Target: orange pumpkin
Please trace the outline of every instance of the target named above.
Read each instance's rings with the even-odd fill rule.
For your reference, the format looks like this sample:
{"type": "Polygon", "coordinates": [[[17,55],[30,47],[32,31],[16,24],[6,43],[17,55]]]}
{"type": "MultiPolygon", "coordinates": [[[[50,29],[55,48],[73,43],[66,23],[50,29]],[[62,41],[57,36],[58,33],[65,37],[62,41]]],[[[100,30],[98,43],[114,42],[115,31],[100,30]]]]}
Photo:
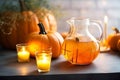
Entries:
{"type": "Polygon", "coordinates": [[[110,48],[110,49],[114,51],[118,51],[117,44],[120,38],[120,34],[118,29],[117,28],[113,28],[113,29],[115,32],[116,33],[109,34],[108,38],[107,39],[107,44],[110,48]]]}
{"type": "Polygon", "coordinates": [[[47,34],[42,23],[41,23],[39,24],[38,24],[40,28],[40,32],[38,33],[34,33],[30,34],[27,40],[27,43],[29,47],[29,51],[30,51],[32,57],[36,56],[35,55],[35,52],[41,50],[41,48],[45,48],[51,46],[52,48],[52,58],[58,58],[59,57],[61,53],[59,52],[61,52],[61,48],[63,41],[63,39],[61,35],[57,32],[48,32],[47,34]]]}
{"type": "Polygon", "coordinates": [[[120,51],[120,40],[119,38],[117,45],[118,50],[120,51]]]}
{"type": "Polygon", "coordinates": [[[24,43],[26,39],[26,38],[30,33],[34,32],[39,31],[39,28],[37,24],[38,24],[38,20],[36,15],[31,11],[26,11],[24,1],[20,0],[19,0],[21,5],[21,13],[19,13],[15,12],[14,14],[10,13],[6,13],[2,15],[6,17],[6,18],[9,17],[12,17],[4,20],[7,24],[7,22],[12,25],[10,25],[4,24],[0,25],[0,39],[1,37],[0,41],[0,44],[5,47],[7,48],[14,49],[15,49],[17,43],[24,43]],[[11,15],[15,17],[15,19],[11,16],[11,15]]]}
{"type": "Polygon", "coordinates": [[[57,23],[55,17],[52,12],[48,10],[45,8],[39,8],[41,9],[37,9],[35,12],[39,20],[39,22],[43,23],[43,24],[45,28],[46,32],[51,31],[56,32],[57,30],[57,23]]]}

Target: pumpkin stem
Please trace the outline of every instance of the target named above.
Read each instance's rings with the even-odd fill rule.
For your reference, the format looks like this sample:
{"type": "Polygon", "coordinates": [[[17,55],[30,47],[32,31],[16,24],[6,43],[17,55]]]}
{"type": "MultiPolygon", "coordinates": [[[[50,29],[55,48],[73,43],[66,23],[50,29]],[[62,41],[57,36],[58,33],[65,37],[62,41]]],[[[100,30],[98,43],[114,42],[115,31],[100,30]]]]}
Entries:
{"type": "Polygon", "coordinates": [[[39,35],[40,34],[47,34],[45,30],[44,25],[40,22],[38,25],[40,29],[39,35]]]}
{"type": "Polygon", "coordinates": [[[21,9],[21,13],[22,11],[26,11],[27,9],[25,5],[25,1],[23,0],[19,0],[20,5],[21,9]]]}
{"type": "Polygon", "coordinates": [[[119,31],[116,27],[112,27],[113,30],[117,33],[119,33],[119,31]]]}

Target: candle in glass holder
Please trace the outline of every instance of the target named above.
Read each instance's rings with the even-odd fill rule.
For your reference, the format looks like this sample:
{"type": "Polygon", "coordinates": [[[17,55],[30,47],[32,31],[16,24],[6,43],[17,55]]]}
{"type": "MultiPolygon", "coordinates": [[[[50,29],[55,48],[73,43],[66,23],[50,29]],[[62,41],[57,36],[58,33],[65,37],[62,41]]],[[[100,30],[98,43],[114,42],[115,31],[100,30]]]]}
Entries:
{"type": "Polygon", "coordinates": [[[17,44],[16,46],[17,50],[18,62],[29,62],[30,58],[30,54],[28,50],[27,49],[27,45],[23,44],[17,44]]]}
{"type": "Polygon", "coordinates": [[[50,49],[50,51],[48,50],[43,50],[41,51],[36,53],[36,62],[38,70],[38,72],[46,72],[50,71],[51,59],[51,55],[52,57],[51,53],[52,54],[50,49]]]}
{"type": "Polygon", "coordinates": [[[107,40],[107,34],[108,22],[108,17],[106,16],[104,16],[104,21],[103,34],[103,38],[100,43],[100,51],[103,52],[111,50],[110,49],[107,45],[106,38],[107,40]]]}

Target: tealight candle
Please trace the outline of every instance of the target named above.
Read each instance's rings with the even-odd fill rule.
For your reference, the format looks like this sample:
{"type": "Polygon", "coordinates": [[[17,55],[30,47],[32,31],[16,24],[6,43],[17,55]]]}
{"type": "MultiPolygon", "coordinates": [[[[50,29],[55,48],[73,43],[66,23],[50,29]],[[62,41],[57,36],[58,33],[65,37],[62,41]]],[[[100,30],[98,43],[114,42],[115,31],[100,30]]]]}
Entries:
{"type": "Polygon", "coordinates": [[[17,49],[18,62],[29,62],[30,56],[30,54],[28,50],[27,49],[27,45],[23,44],[18,44],[16,45],[17,49]]]}
{"type": "Polygon", "coordinates": [[[36,61],[37,67],[39,72],[46,72],[50,71],[51,59],[51,51],[46,50],[48,51],[44,50],[43,51],[37,52],[36,55],[36,61]]]}

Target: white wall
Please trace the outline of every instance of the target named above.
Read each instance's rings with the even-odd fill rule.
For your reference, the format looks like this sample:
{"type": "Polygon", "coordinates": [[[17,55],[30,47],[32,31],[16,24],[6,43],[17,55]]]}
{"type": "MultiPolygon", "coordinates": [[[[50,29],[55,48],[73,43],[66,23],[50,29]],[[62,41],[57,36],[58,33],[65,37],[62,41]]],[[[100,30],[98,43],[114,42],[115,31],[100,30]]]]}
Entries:
{"type": "Polygon", "coordinates": [[[111,28],[112,27],[114,26],[119,28],[120,30],[120,0],[50,0],[50,4],[52,5],[56,5],[61,7],[61,12],[65,14],[63,15],[65,16],[61,17],[62,18],[58,20],[58,31],[61,32],[66,31],[67,29],[66,27],[68,26],[66,22],[66,20],[74,16],[75,17],[86,17],[92,19],[94,19],[102,21],[103,24],[104,20],[103,22],[104,18],[104,16],[107,15],[108,17],[108,34],[112,32],[113,32],[111,28]]]}

